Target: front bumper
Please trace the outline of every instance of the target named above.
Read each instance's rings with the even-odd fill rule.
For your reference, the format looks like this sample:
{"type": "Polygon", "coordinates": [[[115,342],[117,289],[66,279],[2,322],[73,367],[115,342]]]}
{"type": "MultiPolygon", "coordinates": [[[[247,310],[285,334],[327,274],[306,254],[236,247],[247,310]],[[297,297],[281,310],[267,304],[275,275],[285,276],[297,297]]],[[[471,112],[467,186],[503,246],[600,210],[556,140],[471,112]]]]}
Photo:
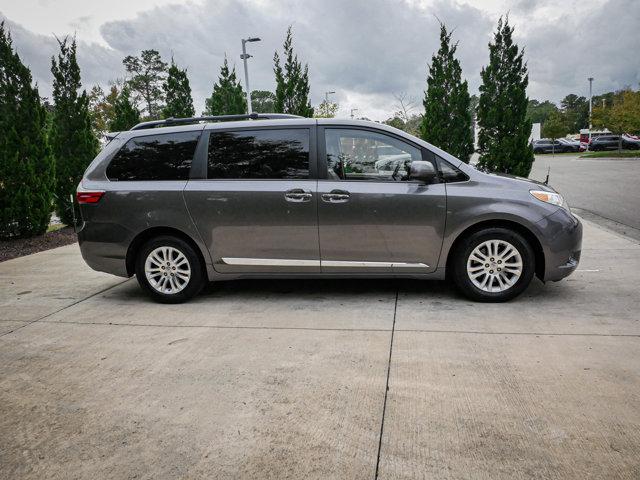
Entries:
{"type": "Polygon", "coordinates": [[[541,233],[541,241],[545,259],[545,267],[543,281],[557,281],[570,275],[578,266],[581,254],[582,236],[582,223],[566,209],[560,209],[537,223],[541,233]]]}

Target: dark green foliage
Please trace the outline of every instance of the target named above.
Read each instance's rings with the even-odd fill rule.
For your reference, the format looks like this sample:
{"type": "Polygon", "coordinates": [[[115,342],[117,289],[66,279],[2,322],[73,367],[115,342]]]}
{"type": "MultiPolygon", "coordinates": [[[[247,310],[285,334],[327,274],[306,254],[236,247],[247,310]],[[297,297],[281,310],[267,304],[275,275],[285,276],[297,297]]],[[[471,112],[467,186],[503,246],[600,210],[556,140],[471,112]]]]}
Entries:
{"type": "Polygon", "coordinates": [[[569,94],[560,102],[565,116],[569,133],[579,133],[579,129],[588,128],[589,120],[589,109],[588,100],[584,97],[573,94],[569,94]]]}
{"type": "Polygon", "coordinates": [[[561,112],[557,111],[550,115],[542,126],[542,136],[549,139],[554,140],[561,138],[567,135],[568,129],[566,119],[564,115],[561,112]]]}
{"type": "Polygon", "coordinates": [[[243,89],[236,76],[235,67],[230,71],[226,56],[225,56],[218,80],[214,85],[211,97],[205,100],[205,108],[204,115],[220,115],[243,114],[247,112],[246,97],[243,89]]]}
{"type": "Polygon", "coordinates": [[[60,50],[57,59],[52,56],[53,90],[54,109],[50,135],[50,142],[52,153],[56,163],[56,179],[55,198],[56,210],[63,223],[72,225],[73,213],[69,195],[74,195],[85,169],[98,152],[98,142],[93,132],[88,95],[84,90],[79,94],[81,86],[80,71],[76,57],[76,41],[66,38],[59,42],[60,50]]]}
{"type": "Polygon", "coordinates": [[[113,118],[109,123],[108,127],[110,131],[123,131],[128,130],[141,121],[140,112],[133,103],[131,99],[129,87],[125,85],[115,100],[113,107],[113,118]]]}
{"type": "Polygon", "coordinates": [[[547,101],[540,101],[533,99],[529,99],[527,107],[527,118],[533,123],[539,123],[544,124],[547,119],[553,113],[558,111],[557,106],[553,102],[547,101]]]}
{"type": "Polygon", "coordinates": [[[427,89],[423,103],[425,110],[420,129],[421,137],[425,140],[453,155],[468,164],[473,151],[473,120],[470,108],[470,97],[466,80],[462,80],[460,62],[454,57],[458,44],[451,44],[451,33],[447,32],[445,25],[441,24],[440,39],[441,44],[437,54],[433,55],[427,80],[427,89]]]}
{"type": "Polygon", "coordinates": [[[180,118],[193,117],[195,114],[189,81],[187,75],[187,71],[179,68],[172,59],[171,65],[168,71],[168,75],[165,83],[163,87],[165,94],[165,99],[166,103],[163,109],[163,114],[165,118],[180,118]]]}
{"type": "Polygon", "coordinates": [[[255,90],[251,92],[252,110],[257,113],[271,113],[275,112],[274,108],[275,102],[275,96],[273,92],[262,90],[255,90]]]}
{"type": "Polygon", "coordinates": [[[480,128],[478,140],[480,156],[479,167],[487,171],[507,173],[524,177],[529,176],[534,158],[532,148],[528,141],[531,131],[531,121],[527,117],[528,99],[526,93],[528,82],[527,68],[523,58],[523,53],[512,40],[513,28],[509,26],[508,18],[504,21],[500,18],[494,37],[494,42],[489,44],[490,56],[489,65],[482,69],[481,74],[480,99],[478,109],[478,124],[480,128]]]}
{"type": "Polygon", "coordinates": [[[280,63],[280,58],[277,52],[274,55],[274,71],[276,79],[276,97],[274,105],[274,111],[278,113],[284,113],[298,115],[305,117],[313,117],[314,111],[310,104],[309,95],[308,65],[305,64],[304,69],[293,51],[292,40],[292,30],[289,26],[283,47],[286,58],[283,69],[280,63]]]}
{"type": "Polygon", "coordinates": [[[163,62],[158,51],[152,49],[142,51],[140,57],[128,56],[123,59],[123,63],[127,72],[130,76],[128,83],[135,97],[134,99],[137,104],[139,99],[144,103],[147,119],[155,119],[159,118],[162,112],[162,104],[164,97],[162,88],[167,71],[167,64],[163,62]]]}
{"type": "Polygon", "coordinates": [[[46,112],[41,103],[37,88],[32,86],[32,79],[30,71],[22,62],[13,48],[12,41],[2,22],[0,26],[0,232],[0,238],[27,237],[44,233],[50,221],[54,180],[54,164],[49,152],[46,139],[46,112]]]}

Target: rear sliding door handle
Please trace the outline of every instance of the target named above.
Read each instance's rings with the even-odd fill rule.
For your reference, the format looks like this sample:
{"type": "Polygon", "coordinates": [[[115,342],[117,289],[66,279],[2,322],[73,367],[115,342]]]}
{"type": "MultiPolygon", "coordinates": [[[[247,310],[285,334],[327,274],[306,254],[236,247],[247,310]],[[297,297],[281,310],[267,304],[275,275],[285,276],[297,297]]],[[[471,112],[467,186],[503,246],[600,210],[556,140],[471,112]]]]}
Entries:
{"type": "Polygon", "coordinates": [[[350,193],[348,191],[340,190],[335,189],[330,192],[322,194],[321,197],[324,202],[331,203],[344,203],[348,201],[350,197],[350,193]]]}
{"type": "Polygon", "coordinates": [[[286,201],[291,202],[297,203],[308,202],[312,199],[312,194],[310,191],[306,191],[302,189],[293,189],[285,192],[285,197],[286,201]]]}

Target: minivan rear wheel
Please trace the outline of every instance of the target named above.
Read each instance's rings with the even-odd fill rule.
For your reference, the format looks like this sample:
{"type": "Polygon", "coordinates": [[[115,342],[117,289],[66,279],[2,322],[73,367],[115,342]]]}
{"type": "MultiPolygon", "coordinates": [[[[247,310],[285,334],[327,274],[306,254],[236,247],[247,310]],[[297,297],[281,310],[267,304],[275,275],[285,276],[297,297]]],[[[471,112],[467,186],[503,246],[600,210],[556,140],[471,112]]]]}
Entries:
{"type": "Polygon", "coordinates": [[[462,240],[456,251],[452,264],[454,282],[464,295],[476,301],[491,302],[502,302],[510,300],[524,291],[530,283],[535,272],[535,255],[531,247],[525,238],[517,232],[504,228],[488,228],[476,232],[462,240]]]}
{"type": "Polygon", "coordinates": [[[203,266],[199,257],[192,247],[182,239],[171,236],[158,236],[144,244],[137,255],[135,268],[137,280],[144,291],[153,299],[162,303],[181,303],[188,300],[198,294],[205,284],[203,266]]]}

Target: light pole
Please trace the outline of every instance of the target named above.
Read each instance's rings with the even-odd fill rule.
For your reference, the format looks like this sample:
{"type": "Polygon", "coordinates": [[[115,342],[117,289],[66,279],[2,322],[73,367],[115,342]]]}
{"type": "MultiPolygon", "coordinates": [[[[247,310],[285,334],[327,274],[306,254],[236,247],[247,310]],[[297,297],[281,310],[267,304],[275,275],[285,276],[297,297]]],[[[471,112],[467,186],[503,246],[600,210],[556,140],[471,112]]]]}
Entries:
{"type": "Polygon", "coordinates": [[[253,57],[246,53],[246,42],[256,42],[262,40],[257,37],[250,37],[246,39],[242,39],[242,50],[241,59],[243,59],[244,66],[245,80],[245,84],[247,101],[247,105],[248,113],[251,114],[252,112],[251,97],[251,93],[249,85],[247,59],[253,57]]]}
{"type": "Polygon", "coordinates": [[[356,108],[352,108],[351,110],[351,114],[350,115],[352,120],[354,117],[354,112],[358,111],[358,109],[356,108]]]}
{"type": "Polygon", "coordinates": [[[592,77],[588,77],[589,85],[589,144],[590,146],[591,139],[592,133],[591,135],[592,127],[592,85],[594,78],[592,77]]]}

